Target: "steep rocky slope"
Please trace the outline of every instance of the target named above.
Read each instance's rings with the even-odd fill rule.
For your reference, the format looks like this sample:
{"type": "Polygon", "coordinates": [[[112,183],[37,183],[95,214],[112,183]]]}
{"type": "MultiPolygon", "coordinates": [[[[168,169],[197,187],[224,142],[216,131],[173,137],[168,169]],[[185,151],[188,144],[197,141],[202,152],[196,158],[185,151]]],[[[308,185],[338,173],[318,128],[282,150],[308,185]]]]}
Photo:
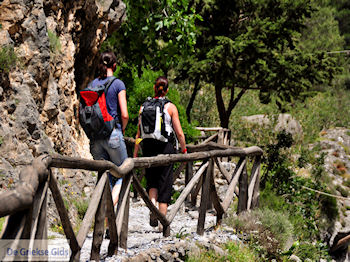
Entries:
{"type": "MultiPolygon", "coordinates": [[[[12,50],[17,62],[7,73],[6,64],[0,64],[0,190],[7,190],[16,184],[20,170],[38,156],[44,153],[56,152],[64,155],[90,158],[87,138],[80,128],[77,119],[78,102],[77,97],[77,91],[86,85],[94,76],[94,66],[101,44],[109,34],[118,29],[125,18],[125,4],[120,0],[6,0],[0,2],[0,54],[4,54],[3,50],[12,50]]],[[[89,196],[96,181],[96,176],[90,172],[55,169],[54,171],[60,183],[61,191],[66,199],[73,225],[76,225],[77,203],[84,203],[89,196]]],[[[50,224],[56,224],[59,220],[51,195],[48,203],[50,224]]],[[[3,56],[1,61],[7,61],[3,56]]]]}
{"type": "Polygon", "coordinates": [[[10,177],[15,182],[21,167],[29,163],[38,155],[49,152],[57,152],[61,154],[72,156],[90,157],[87,140],[79,127],[77,120],[77,113],[78,105],[76,91],[85,85],[94,75],[94,64],[101,44],[108,35],[119,27],[125,16],[125,4],[118,0],[74,0],[69,1],[49,0],[6,0],[0,2],[0,48],[13,47],[17,60],[17,66],[8,73],[1,71],[0,94],[0,177],[0,187],[5,188],[12,184],[10,177]]]}

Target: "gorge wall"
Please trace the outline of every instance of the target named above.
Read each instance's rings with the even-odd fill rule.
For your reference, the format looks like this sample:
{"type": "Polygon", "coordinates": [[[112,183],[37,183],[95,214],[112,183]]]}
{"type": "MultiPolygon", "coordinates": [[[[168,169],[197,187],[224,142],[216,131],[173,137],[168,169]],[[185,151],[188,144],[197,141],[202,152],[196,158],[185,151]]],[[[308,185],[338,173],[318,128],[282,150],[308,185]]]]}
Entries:
{"type": "Polygon", "coordinates": [[[100,46],[109,34],[118,29],[125,18],[125,5],[122,1],[116,0],[5,0],[0,2],[0,49],[13,48],[17,60],[16,65],[8,72],[0,69],[0,188],[5,189],[16,183],[19,172],[23,166],[31,163],[34,158],[44,153],[51,153],[56,152],[64,155],[90,158],[87,138],[79,126],[77,116],[78,108],[77,91],[86,85],[94,76],[94,65],[98,55],[100,46]]]}

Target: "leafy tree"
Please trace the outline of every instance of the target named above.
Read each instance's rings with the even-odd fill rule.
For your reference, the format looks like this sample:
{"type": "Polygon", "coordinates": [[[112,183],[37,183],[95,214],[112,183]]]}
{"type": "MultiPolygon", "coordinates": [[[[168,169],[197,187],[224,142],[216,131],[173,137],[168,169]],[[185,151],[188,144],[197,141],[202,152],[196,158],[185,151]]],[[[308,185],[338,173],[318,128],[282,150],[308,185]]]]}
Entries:
{"type": "Polygon", "coordinates": [[[334,60],[323,53],[310,54],[297,47],[297,41],[300,37],[300,33],[305,26],[304,21],[314,11],[310,0],[255,0],[230,2],[221,0],[196,2],[196,10],[201,10],[200,14],[204,19],[197,24],[202,33],[197,41],[195,54],[181,64],[182,72],[179,77],[188,77],[196,83],[203,81],[214,85],[216,101],[222,127],[228,127],[231,112],[245,92],[249,90],[259,90],[261,102],[269,103],[272,94],[276,95],[277,103],[282,111],[284,102],[291,102],[294,98],[304,98],[307,91],[315,84],[331,80],[335,72],[334,60]],[[229,92],[227,97],[225,89],[229,92]],[[185,69],[189,73],[183,73],[185,69]]]}
{"type": "Polygon", "coordinates": [[[148,0],[134,1],[126,0],[127,10],[127,20],[122,26],[120,30],[116,31],[106,42],[104,48],[114,50],[121,58],[121,63],[128,69],[129,77],[133,68],[136,68],[139,78],[142,73],[142,68],[150,66],[154,71],[161,70],[167,75],[170,68],[177,64],[179,59],[193,52],[194,46],[196,42],[196,33],[195,20],[199,18],[190,7],[188,0],[174,1],[176,0],[164,0],[160,1],[152,0],[148,0]]]}
{"type": "Polygon", "coordinates": [[[337,12],[336,17],[339,23],[339,28],[341,32],[345,39],[346,43],[345,47],[346,49],[350,49],[350,19],[349,21],[350,13],[350,2],[347,0],[334,0],[330,1],[330,5],[331,4],[337,8],[337,12]]]}
{"type": "Polygon", "coordinates": [[[338,51],[343,49],[345,43],[343,38],[340,34],[338,22],[335,18],[336,12],[336,8],[329,5],[328,1],[322,0],[318,0],[317,9],[305,22],[306,28],[302,32],[301,40],[298,46],[303,50],[307,52],[328,51],[338,51]]]}
{"type": "MultiPolygon", "coordinates": [[[[196,41],[196,33],[195,20],[200,18],[191,7],[188,0],[182,0],[178,1],[172,0],[145,0],[137,1],[125,0],[127,7],[127,19],[118,31],[114,32],[112,36],[107,39],[102,47],[102,50],[112,50],[117,54],[119,67],[117,74],[125,83],[127,87],[128,104],[130,117],[130,122],[127,132],[127,136],[134,136],[136,132],[137,118],[140,106],[148,96],[153,96],[153,85],[156,78],[161,75],[167,75],[169,70],[180,61],[179,60],[193,52],[196,41]]],[[[180,120],[186,136],[186,140],[189,141],[197,134],[196,130],[188,123],[185,117],[185,111],[180,102],[179,94],[170,86],[169,96],[170,100],[176,105],[179,111],[180,120]]]]}

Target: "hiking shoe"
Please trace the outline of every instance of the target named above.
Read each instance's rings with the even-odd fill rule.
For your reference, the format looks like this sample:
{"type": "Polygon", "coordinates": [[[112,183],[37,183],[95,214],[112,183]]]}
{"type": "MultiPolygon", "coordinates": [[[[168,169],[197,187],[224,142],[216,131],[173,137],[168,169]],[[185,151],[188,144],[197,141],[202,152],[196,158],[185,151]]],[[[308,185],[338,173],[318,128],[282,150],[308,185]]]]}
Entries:
{"type": "Polygon", "coordinates": [[[152,212],[150,215],[150,225],[153,227],[157,227],[158,225],[158,220],[157,219],[153,214],[152,212]]]}
{"type": "Polygon", "coordinates": [[[110,239],[110,235],[109,228],[107,228],[105,234],[105,239],[110,239]]]}

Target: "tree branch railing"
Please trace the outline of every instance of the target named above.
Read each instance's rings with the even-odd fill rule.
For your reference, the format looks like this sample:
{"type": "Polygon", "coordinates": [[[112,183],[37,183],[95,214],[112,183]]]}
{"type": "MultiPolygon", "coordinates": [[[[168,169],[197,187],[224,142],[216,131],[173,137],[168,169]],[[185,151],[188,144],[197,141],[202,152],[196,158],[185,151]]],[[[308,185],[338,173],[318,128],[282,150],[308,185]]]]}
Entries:
{"type": "Polygon", "coordinates": [[[197,130],[201,131],[204,135],[198,138],[198,140],[200,144],[204,144],[210,142],[215,142],[219,144],[228,145],[230,145],[231,137],[231,130],[226,128],[218,127],[196,127],[197,130]],[[209,136],[204,133],[213,133],[211,132],[216,132],[213,134],[209,136]]]}
{"type": "Polygon", "coordinates": [[[237,213],[257,207],[259,196],[260,162],[262,151],[259,147],[238,148],[210,141],[196,145],[188,145],[188,154],[159,155],[154,157],[127,158],[119,168],[109,161],[101,160],[92,160],[55,155],[43,155],[33,161],[32,165],[23,169],[20,174],[20,181],[14,190],[6,192],[0,194],[0,199],[3,203],[0,207],[0,217],[7,216],[1,237],[3,239],[15,239],[14,243],[21,239],[47,239],[46,203],[48,188],[52,193],[53,197],[63,228],[71,249],[71,261],[79,261],[80,251],[94,220],[93,240],[90,258],[98,261],[104,230],[104,220],[107,216],[110,233],[110,242],[108,248],[108,256],[111,256],[117,252],[118,246],[126,248],[129,216],[130,189],[132,184],[147,206],[163,226],[163,236],[169,236],[171,224],[182,204],[187,200],[196,205],[198,199],[200,199],[197,233],[203,235],[207,209],[211,205],[216,209],[217,224],[221,223],[223,216],[227,211],[234,197],[238,196],[237,213]],[[65,168],[98,171],[101,175],[92,194],[90,202],[77,235],[75,234],[56,179],[51,170],[53,168],[65,168]],[[151,167],[168,165],[172,163],[181,163],[174,173],[174,181],[185,168],[185,187],[174,204],[169,207],[169,211],[165,217],[150,200],[146,191],[141,185],[135,170],[151,167]],[[119,197],[116,214],[112,202],[111,192],[106,171],[119,178],[124,177],[119,197]],[[216,177],[214,174],[215,166],[223,178],[228,184],[225,194],[221,200],[215,184],[216,177]],[[224,168],[220,159],[224,157],[238,157],[239,160],[234,170],[230,172],[224,168]],[[247,164],[251,160],[253,161],[251,171],[248,175],[247,164]],[[196,169],[193,163],[197,161],[203,161],[200,167],[196,169]]]}

